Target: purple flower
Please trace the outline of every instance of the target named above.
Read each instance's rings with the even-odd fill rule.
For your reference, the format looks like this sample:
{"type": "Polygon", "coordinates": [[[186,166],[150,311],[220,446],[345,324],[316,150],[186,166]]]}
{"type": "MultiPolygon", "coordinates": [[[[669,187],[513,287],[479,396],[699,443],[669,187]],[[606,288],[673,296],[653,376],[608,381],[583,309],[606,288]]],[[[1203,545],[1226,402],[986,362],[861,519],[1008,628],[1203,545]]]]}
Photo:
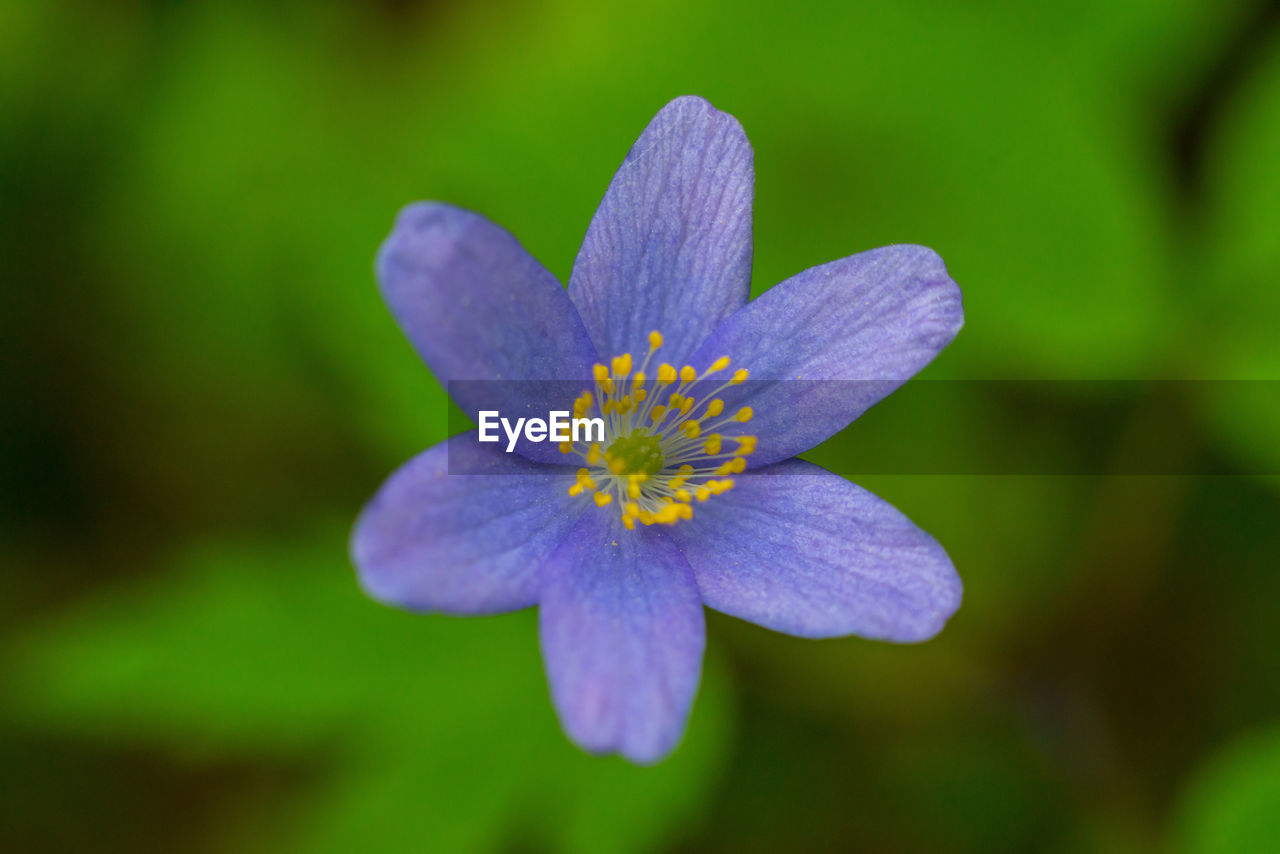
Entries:
{"type": "MultiPolygon", "coordinates": [[[[926,365],[956,335],[963,322],[961,295],[936,253],[922,246],[892,245],[808,269],[749,302],[753,153],[738,121],[692,95],[665,105],[632,147],[593,217],[566,289],[508,233],[475,213],[438,203],[412,204],[400,214],[376,261],[383,295],[412,344],[441,382],[464,380],[581,381],[582,394],[561,406],[608,422],[604,442],[522,444],[516,454],[460,436],[423,452],[392,475],[364,510],[353,533],[352,556],[366,591],[379,600],[413,610],[479,615],[539,606],[539,633],[553,700],[569,738],[591,752],[617,752],[642,764],[664,758],[680,739],[699,681],[705,639],[703,605],[781,632],[813,638],[849,635],[900,642],[922,641],[936,634],[961,602],[961,583],[943,547],[892,506],[841,477],[793,457],[835,433],[926,365]]],[[[527,413],[534,383],[462,383],[454,392],[464,410],[527,413]]]]}

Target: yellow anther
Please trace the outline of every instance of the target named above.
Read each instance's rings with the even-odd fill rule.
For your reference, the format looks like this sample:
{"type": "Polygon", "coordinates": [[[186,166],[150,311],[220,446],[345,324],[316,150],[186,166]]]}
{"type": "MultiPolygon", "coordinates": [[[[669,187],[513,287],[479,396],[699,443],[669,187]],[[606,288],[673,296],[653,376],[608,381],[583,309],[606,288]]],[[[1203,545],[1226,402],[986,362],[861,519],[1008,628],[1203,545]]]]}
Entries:
{"type": "Polygon", "coordinates": [[[613,373],[621,377],[625,377],[631,373],[632,365],[632,359],[630,353],[625,353],[621,355],[614,357],[612,361],[612,365],[613,373]]]}
{"type": "Polygon", "coordinates": [[[744,435],[735,438],[739,445],[735,452],[737,455],[746,455],[751,453],[755,450],[758,439],[756,436],[744,435]]]}
{"type": "Polygon", "coordinates": [[[568,490],[568,494],[575,497],[579,495],[583,492],[584,488],[581,483],[575,483],[574,485],[570,486],[568,490]]]}
{"type": "Polygon", "coordinates": [[[624,514],[622,517],[622,523],[627,530],[634,530],[635,526],[635,521],[632,515],[628,514],[624,514]]]}
{"type": "Polygon", "coordinates": [[[676,505],[665,505],[655,516],[655,520],[660,523],[665,524],[675,524],[679,518],[679,511],[676,505]]]}
{"type": "Polygon", "coordinates": [[[590,474],[589,469],[585,468],[578,468],[576,474],[577,478],[579,482],[589,477],[590,474]]]}
{"type": "Polygon", "coordinates": [[[718,434],[711,434],[706,441],[704,445],[706,453],[711,456],[717,455],[721,452],[722,444],[722,437],[718,434]]]}
{"type": "Polygon", "coordinates": [[[661,421],[666,414],[667,408],[661,404],[653,407],[651,414],[651,418],[655,423],[661,421]]]}
{"type": "Polygon", "coordinates": [[[744,423],[750,421],[753,416],[753,409],[749,406],[744,406],[738,411],[734,417],[738,421],[744,423]]]}
{"type": "Polygon", "coordinates": [[[738,456],[726,461],[717,468],[716,474],[722,475],[741,473],[746,469],[746,458],[738,456]]]}
{"type": "Polygon", "coordinates": [[[617,407],[617,402],[612,400],[608,400],[601,406],[601,411],[603,415],[610,415],[617,407]]]}
{"type": "Polygon", "coordinates": [[[592,465],[598,465],[601,458],[601,453],[599,443],[593,443],[588,450],[587,459],[588,463],[592,465]]]}
{"type": "Polygon", "coordinates": [[[612,502],[612,495],[604,492],[595,492],[593,497],[598,507],[603,507],[612,502]]]}
{"type": "Polygon", "coordinates": [[[706,501],[711,496],[711,492],[706,486],[696,488],[695,494],[698,501],[706,501]]]}
{"type": "Polygon", "coordinates": [[[682,397],[680,408],[681,414],[687,414],[693,407],[696,401],[691,397],[682,397]]]}
{"type": "Polygon", "coordinates": [[[633,388],[638,388],[643,386],[646,380],[646,376],[643,371],[636,371],[632,380],[633,384],[633,388]]]}
{"type": "Polygon", "coordinates": [[[720,415],[724,408],[724,402],[720,399],[713,399],[708,403],[707,412],[707,416],[714,417],[720,415]]]}
{"type": "Polygon", "coordinates": [[[687,503],[691,500],[692,497],[688,491],[684,489],[677,489],[674,494],[677,501],[687,503]]]}
{"type": "Polygon", "coordinates": [[[677,516],[680,518],[688,520],[693,518],[693,512],[692,507],[687,504],[682,504],[676,506],[677,516]]]}
{"type": "Polygon", "coordinates": [[[731,380],[731,384],[740,384],[746,381],[749,374],[747,369],[743,368],[735,372],[731,380]]]}
{"type": "Polygon", "coordinates": [[[615,409],[619,414],[625,414],[631,410],[631,400],[630,396],[622,396],[617,402],[615,409]]]}
{"type": "Polygon", "coordinates": [[[732,479],[725,479],[723,480],[709,480],[706,485],[714,495],[719,495],[731,488],[733,484],[732,479]]]}
{"type": "Polygon", "coordinates": [[[572,444],[566,441],[559,444],[559,449],[562,454],[568,454],[572,452],[572,444]]]}
{"type": "Polygon", "coordinates": [[[687,480],[688,476],[684,474],[680,474],[671,478],[668,482],[668,487],[672,489],[677,489],[683,485],[687,480]]]}
{"type": "Polygon", "coordinates": [[[681,425],[681,429],[690,439],[698,438],[701,432],[701,427],[699,422],[695,420],[685,422],[681,425]]]}
{"type": "Polygon", "coordinates": [[[627,485],[627,493],[630,498],[637,499],[641,496],[642,492],[640,485],[632,476],[627,485]]]}
{"type": "Polygon", "coordinates": [[[697,376],[696,370],[691,366],[687,365],[682,367],[679,373],[681,381],[685,383],[693,382],[697,376]]]}
{"type": "Polygon", "coordinates": [[[598,382],[601,383],[605,382],[609,377],[608,369],[605,365],[597,363],[593,366],[592,370],[594,379],[598,382]]]}
{"type": "Polygon", "coordinates": [[[709,372],[719,371],[725,369],[730,364],[730,360],[728,356],[722,356],[713,362],[708,371],[709,372]]]}
{"type": "Polygon", "coordinates": [[[639,504],[634,501],[630,501],[625,506],[626,512],[634,516],[640,516],[642,512],[639,504]]]}
{"type": "Polygon", "coordinates": [[[579,399],[580,399],[585,407],[589,408],[593,402],[594,398],[590,391],[584,391],[579,399]]]}
{"type": "Polygon", "coordinates": [[[659,366],[657,375],[659,382],[669,384],[674,382],[677,376],[676,369],[671,364],[664,363],[659,366]]]}
{"type": "Polygon", "coordinates": [[[661,347],[664,341],[663,336],[660,332],[655,330],[655,331],[650,332],[648,337],[650,348],[655,350],[661,347]]]}
{"type": "Polygon", "coordinates": [[[634,398],[637,403],[642,402],[647,399],[647,395],[648,393],[646,389],[641,388],[634,391],[634,398]]]}
{"type": "Polygon", "coordinates": [[[626,465],[622,459],[609,459],[607,464],[610,471],[616,475],[620,475],[624,472],[626,465]]]}
{"type": "Polygon", "coordinates": [[[687,476],[693,473],[694,468],[691,464],[685,463],[680,466],[678,470],[679,473],[687,476]]]}

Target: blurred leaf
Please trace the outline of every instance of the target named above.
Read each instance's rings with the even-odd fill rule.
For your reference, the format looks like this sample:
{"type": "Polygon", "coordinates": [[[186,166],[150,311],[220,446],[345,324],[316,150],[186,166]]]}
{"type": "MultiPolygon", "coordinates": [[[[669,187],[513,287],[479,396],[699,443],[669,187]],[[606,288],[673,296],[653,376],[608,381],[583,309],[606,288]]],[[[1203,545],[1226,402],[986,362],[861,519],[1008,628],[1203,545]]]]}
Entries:
{"type": "Polygon", "coordinates": [[[1221,129],[1210,150],[1207,186],[1211,188],[1205,275],[1199,301],[1202,311],[1196,333],[1211,343],[1207,364],[1195,366],[1209,379],[1261,380],[1257,386],[1224,385],[1208,399],[1207,418],[1228,451],[1262,472],[1280,473],[1280,339],[1275,330],[1280,313],[1280,213],[1280,42],[1273,41],[1269,52],[1231,101],[1221,129]]]}
{"type": "Polygon", "coordinates": [[[494,850],[521,834],[562,851],[649,851],[695,814],[712,781],[726,745],[726,707],[720,678],[711,666],[686,741],[673,758],[652,769],[584,755],[568,743],[554,720],[539,662],[533,613],[469,620],[410,615],[381,607],[363,598],[343,560],[341,539],[326,535],[325,549],[207,548],[180,561],[172,576],[112,592],[29,632],[14,649],[8,675],[14,722],[28,729],[160,747],[199,763],[232,756],[331,756],[327,779],[288,810],[258,810],[238,824],[236,850],[265,845],[265,850],[494,850]]]}
{"type": "Polygon", "coordinates": [[[1177,850],[1190,854],[1236,854],[1240,852],[1272,852],[1280,850],[1280,727],[1273,728],[1238,739],[1215,754],[1193,778],[1183,799],[1177,825],[1177,850]]]}

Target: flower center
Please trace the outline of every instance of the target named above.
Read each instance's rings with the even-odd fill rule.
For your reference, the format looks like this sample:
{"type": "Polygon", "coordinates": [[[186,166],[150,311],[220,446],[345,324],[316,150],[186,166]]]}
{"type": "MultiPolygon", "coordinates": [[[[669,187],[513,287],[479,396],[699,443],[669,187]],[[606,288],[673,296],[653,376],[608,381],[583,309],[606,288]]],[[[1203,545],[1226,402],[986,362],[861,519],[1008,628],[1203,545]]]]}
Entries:
{"type": "Polygon", "coordinates": [[[750,406],[725,415],[725,402],[715,396],[725,388],[745,382],[749,371],[740,368],[722,381],[711,378],[729,368],[729,356],[716,359],[700,376],[694,366],[659,365],[652,380],[645,372],[664,340],[658,331],[649,334],[650,350],[635,373],[630,353],[613,358],[609,367],[599,363],[593,367],[594,387],[585,391],[574,401],[574,418],[600,417],[605,423],[604,442],[565,442],[559,447],[563,454],[577,453],[586,462],[569,491],[570,495],[591,494],[599,508],[617,503],[625,528],[634,529],[637,520],[644,524],[671,524],[693,517],[693,502],[705,501],[734,487],[731,475],[746,470],[746,458],[756,447],[756,437],[735,432],[754,416],[750,406]]]}
{"type": "Polygon", "coordinates": [[[661,441],[658,436],[649,434],[645,428],[636,427],[627,435],[619,437],[613,441],[605,452],[605,459],[619,461],[622,475],[638,474],[651,475],[658,473],[663,468],[663,458],[661,450],[661,441]]]}

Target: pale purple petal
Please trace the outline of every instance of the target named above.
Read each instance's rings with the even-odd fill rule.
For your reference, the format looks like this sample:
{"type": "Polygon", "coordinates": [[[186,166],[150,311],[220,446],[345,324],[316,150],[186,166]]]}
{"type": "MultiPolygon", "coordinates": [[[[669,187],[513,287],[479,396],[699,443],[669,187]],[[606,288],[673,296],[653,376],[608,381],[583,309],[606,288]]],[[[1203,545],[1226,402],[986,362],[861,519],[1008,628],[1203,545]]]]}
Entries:
{"type": "Polygon", "coordinates": [[[393,473],[361,513],[352,536],[351,553],[362,585],[373,598],[404,608],[462,614],[492,614],[529,607],[538,601],[538,567],[557,545],[588,503],[567,495],[575,476],[566,469],[546,466],[478,444],[461,435],[424,452],[393,473]],[[487,473],[449,474],[452,469],[487,473]]]}
{"type": "Polygon", "coordinates": [[[942,546],[893,506],[843,478],[804,461],[792,460],[739,476],[733,489],[696,506],[694,518],[670,530],[692,568],[706,606],[787,634],[814,638],[850,635],[901,642],[923,641],[936,634],[961,603],[962,583],[942,546]]]}
{"type": "Polygon", "coordinates": [[[898,245],[872,250],[806,270],[769,290],[723,322],[700,348],[692,363],[699,367],[727,355],[735,368],[748,368],[750,381],[723,394],[731,407],[748,404],[755,410],[750,430],[759,436],[758,450],[750,457],[752,466],[765,465],[806,451],[840,430],[928,364],[955,336],[963,324],[961,293],[936,252],[922,246],[898,245]]]}
{"type": "Polygon", "coordinates": [[[601,356],[647,352],[647,333],[656,329],[665,335],[661,359],[680,365],[719,322],[748,300],[751,268],[751,215],[754,178],[752,149],[738,121],[697,96],[683,96],[668,103],[646,127],[617,172],[591,222],[571,274],[569,291],[601,356]]]}
{"type": "Polygon", "coordinates": [[[582,517],[545,566],[539,614],[541,645],[553,699],[567,735],[585,749],[595,753],[617,752],[638,763],[654,762],[667,755],[681,738],[698,684],[705,641],[702,605],[688,564],[664,531],[654,528],[626,531],[612,508],[596,511],[582,517]]]}
{"type": "MultiPolygon", "coordinates": [[[[563,286],[511,234],[478,214],[442,203],[424,202],[405,207],[378,255],[377,270],[384,298],[413,346],[443,386],[458,380],[583,380],[597,357],[584,327],[563,286]]],[[[573,399],[560,399],[564,384],[511,382],[469,382],[450,389],[461,408],[474,418],[480,408],[524,417],[532,409],[542,418],[550,408],[567,408],[573,399]]],[[[545,462],[559,462],[554,444],[522,444],[519,450],[545,462]]]]}

